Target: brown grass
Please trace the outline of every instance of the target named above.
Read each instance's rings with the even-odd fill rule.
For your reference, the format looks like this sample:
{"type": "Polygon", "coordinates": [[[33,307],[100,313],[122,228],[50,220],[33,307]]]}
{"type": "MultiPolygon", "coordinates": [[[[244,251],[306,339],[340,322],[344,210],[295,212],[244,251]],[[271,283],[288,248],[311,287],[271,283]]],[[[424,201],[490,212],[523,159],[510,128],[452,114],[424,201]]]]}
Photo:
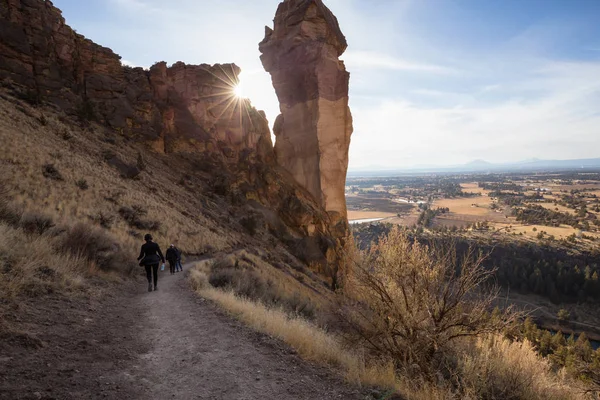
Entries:
{"type": "Polygon", "coordinates": [[[468,343],[463,349],[463,354],[459,357],[458,367],[462,376],[463,393],[466,398],[489,399],[510,399],[553,400],[582,399],[586,398],[581,390],[577,388],[573,382],[567,380],[562,372],[555,373],[551,369],[550,363],[539,356],[529,342],[513,342],[498,336],[486,336],[478,338],[474,343],[468,343]]]}
{"type": "Polygon", "coordinates": [[[190,271],[191,285],[199,295],[212,301],[253,329],[279,339],[291,346],[305,359],[330,367],[344,375],[349,383],[392,389],[404,398],[412,400],[479,399],[514,399],[533,400],[586,399],[584,395],[577,392],[577,388],[561,374],[557,374],[551,371],[547,362],[538,356],[528,343],[511,342],[498,336],[483,336],[474,340],[463,340],[455,349],[455,376],[437,383],[396,375],[391,364],[373,364],[363,348],[347,348],[338,336],[297,315],[289,313],[279,307],[269,307],[262,303],[236,295],[233,291],[217,289],[210,285],[209,278],[212,260],[198,262],[190,271]]]}
{"type": "Polygon", "coordinates": [[[24,105],[23,109],[27,114],[16,109],[12,103],[0,98],[0,139],[11,151],[0,156],[0,163],[5,184],[11,191],[13,203],[26,210],[34,209],[51,216],[57,223],[62,224],[75,220],[90,221],[99,213],[115,219],[110,229],[113,235],[127,245],[132,254],[139,250],[140,240],[130,240],[134,232],[137,236],[145,234],[145,229],[131,228],[129,223],[119,216],[118,208],[142,205],[147,211],[146,220],[162,222],[160,228],[152,233],[162,246],[174,242],[187,253],[203,253],[209,248],[217,250],[230,248],[236,240],[242,240],[239,233],[224,230],[217,221],[207,218],[199,211],[199,200],[203,197],[177,185],[182,176],[175,175],[178,168],[168,168],[165,159],[150,152],[142,152],[115,132],[106,132],[104,127],[93,125],[87,128],[82,128],[64,118],[58,119],[49,112],[46,117],[48,123],[42,126],[35,117],[40,110],[24,105]],[[128,164],[136,165],[139,154],[143,154],[146,170],[135,180],[123,178],[117,169],[108,164],[103,156],[108,150],[128,164]],[[43,175],[45,165],[51,165],[62,177],[62,181],[53,180],[43,175]],[[114,145],[104,140],[108,135],[115,139],[114,145]],[[86,181],[87,189],[81,190],[81,180],[86,181]]]}
{"type": "Polygon", "coordinates": [[[339,339],[301,317],[296,315],[291,315],[279,308],[270,308],[259,302],[238,296],[233,291],[225,291],[213,288],[208,282],[208,276],[206,272],[206,262],[200,262],[190,273],[190,278],[193,286],[200,295],[215,302],[233,316],[257,331],[262,332],[279,339],[291,346],[305,359],[323,364],[342,371],[348,381],[359,384],[387,387],[394,387],[396,383],[393,370],[390,366],[368,366],[361,355],[345,349],[339,339]]]}

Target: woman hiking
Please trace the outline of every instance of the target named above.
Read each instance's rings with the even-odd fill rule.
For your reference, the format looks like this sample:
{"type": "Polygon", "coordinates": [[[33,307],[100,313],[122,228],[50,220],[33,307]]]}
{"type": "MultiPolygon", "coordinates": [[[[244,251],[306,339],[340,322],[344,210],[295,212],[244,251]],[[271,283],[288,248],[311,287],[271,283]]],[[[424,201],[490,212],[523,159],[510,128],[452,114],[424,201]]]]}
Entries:
{"type": "Polygon", "coordinates": [[[167,250],[166,253],[166,258],[169,263],[170,271],[171,275],[175,274],[177,270],[177,261],[179,257],[175,248],[174,244],[171,244],[167,250]]]}
{"type": "Polygon", "coordinates": [[[152,292],[152,278],[153,276],[154,290],[157,290],[157,283],[158,267],[160,262],[164,263],[165,259],[157,243],[153,242],[153,238],[150,234],[145,234],[144,240],[147,242],[141,246],[141,250],[138,259],[140,265],[145,267],[148,284],[148,291],[152,292]]]}

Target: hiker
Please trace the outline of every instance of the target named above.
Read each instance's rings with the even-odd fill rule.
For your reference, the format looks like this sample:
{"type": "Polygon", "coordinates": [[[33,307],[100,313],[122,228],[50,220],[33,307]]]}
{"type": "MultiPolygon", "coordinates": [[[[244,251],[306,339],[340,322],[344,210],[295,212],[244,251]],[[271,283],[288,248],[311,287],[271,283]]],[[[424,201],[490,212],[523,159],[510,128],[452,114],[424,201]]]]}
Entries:
{"type": "Polygon", "coordinates": [[[151,234],[147,234],[143,237],[146,243],[142,245],[139,257],[138,256],[139,265],[145,267],[148,284],[148,291],[152,292],[152,278],[153,276],[154,290],[157,291],[157,281],[159,262],[165,263],[165,259],[158,244],[154,242],[151,234]]]}
{"type": "Polygon", "coordinates": [[[169,266],[171,275],[172,275],[176,272],[178,255],[176,250],[174,244],[171,244],[167,250],[166,254],[166,258],[169,263],[169,266]]]}
{"type": "Polygon", "coordinates": [[[176,272],[181,272],[183,271],[182,262],[182,253],[180,249],[175,246],[174,248],[177,254],[176,272]]]}

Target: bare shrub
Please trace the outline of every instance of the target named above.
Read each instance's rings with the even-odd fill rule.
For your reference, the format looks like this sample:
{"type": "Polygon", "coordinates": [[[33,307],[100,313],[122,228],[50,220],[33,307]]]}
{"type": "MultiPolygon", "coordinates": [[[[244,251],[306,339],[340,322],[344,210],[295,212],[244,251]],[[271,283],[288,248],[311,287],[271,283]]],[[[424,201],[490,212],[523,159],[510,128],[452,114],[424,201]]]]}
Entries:
{"type": "Polygon", "coordinates": [[[64,180],[61,174],[56,168],[53,164],[44,164],[42,167],[42,172],[43,176],[49,179],[54,180],[60,181],[64,180]]]}
{"type": "Polygon", "coordinates": [[[79,189],[83,190],[87,190],[89,187],[87,180],[83,179],[80,179],[76,181],[76,185],[79,189]]]}
{"type": "Polygon", "coordinates": [[[106,229],[110,229],[114,221],[115,217],[102,212],[98,212],[98,213],[89,217],[91,220],[97,223],[101,226],[106,229]]]}
{"type": "Polygon", "coordinates": [[[98,268],[104,271],[112,270],[130,273],[135,269],[136,265],[109,234],[103,230],[84,223],[79,223],[68,229],[64,235],[60,244],[60,250],[64,252],[68,252],[76,256],[83,257],[95,263],[98,268]]]}
{"type": "Polygon", "coordinates": [[[45,214],[39,212],[33,211],[28,211],[23,214],[20,221],[20,225],[25,233],[32,234],[36,234],[41,235],[47,231],[51,228],[55,226],[53,219],[49,216],[45,214]]]}
{"type": "Polygon", "coordinates": [[[134,205],[130,207],[124,206],[119,209],[119,213],[124,220],[132,227],[139,229],[144,230],[156,231],[160,229],[161,225],[160,221],[154,221],[141,218],[146,215],[147,211],[141,206],[134,205]]]}
{"type": "Polygon", "coordinates": [[[509,322],[504,318],[490,318],[489,312],[497,290],[486,291],[482,289],[494,272],[482,267],[483,256],[477,256],[472,249],[463,257],[458,257],[453,247],[437,249],[413,243],[396,227],[360,258],[355,261],[346,283],[346,293],[351,297],[338,315],[351,335],[346,336],[352,343],[362,345],[379,359],[392,361],[402,374],[415,375],[433,378],[435,372],[443,369],[451,344],[459,338],[475,336],[500,330],[509,322]]]}

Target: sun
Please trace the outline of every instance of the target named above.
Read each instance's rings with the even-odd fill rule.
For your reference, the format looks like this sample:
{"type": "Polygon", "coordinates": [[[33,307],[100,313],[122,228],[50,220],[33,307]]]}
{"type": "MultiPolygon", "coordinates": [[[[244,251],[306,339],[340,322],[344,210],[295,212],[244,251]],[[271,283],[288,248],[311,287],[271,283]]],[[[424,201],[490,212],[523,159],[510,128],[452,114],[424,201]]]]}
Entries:
{"type": "Polygon", "coordinates": [[[239,98],[243,98],[244,96],[243,86],[242,86],[241,82],[234,86],[233,91],[234,95],[239,98]]]}

